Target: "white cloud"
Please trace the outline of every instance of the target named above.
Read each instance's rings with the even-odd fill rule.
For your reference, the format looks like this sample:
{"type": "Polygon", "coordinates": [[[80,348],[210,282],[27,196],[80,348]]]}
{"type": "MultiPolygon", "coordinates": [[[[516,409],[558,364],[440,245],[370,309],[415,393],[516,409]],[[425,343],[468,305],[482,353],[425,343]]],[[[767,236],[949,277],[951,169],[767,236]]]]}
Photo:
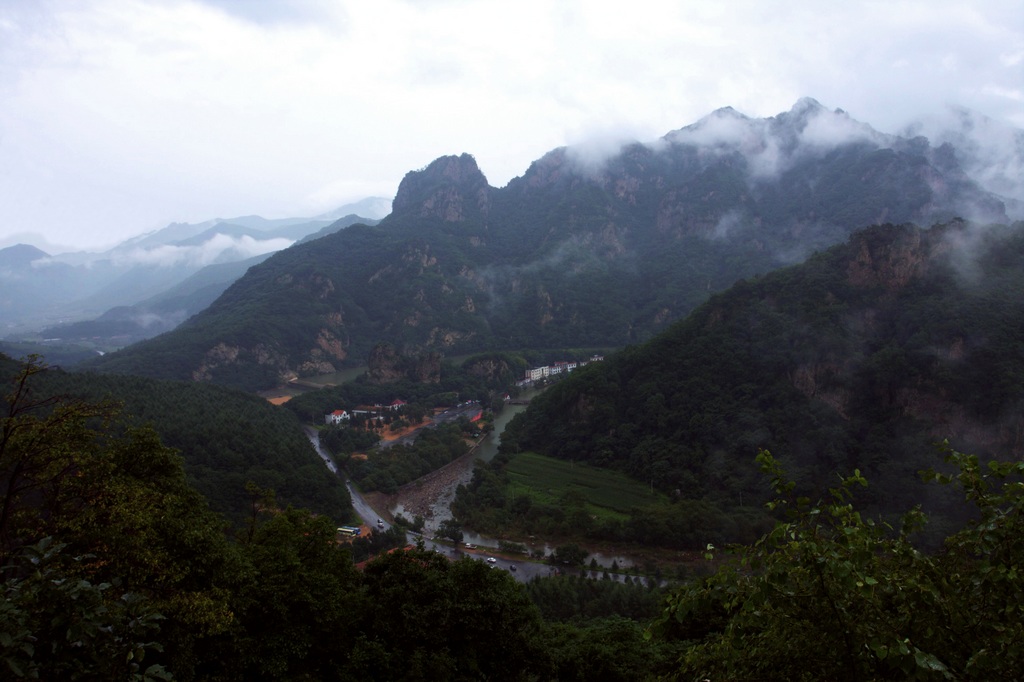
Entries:
{"type": "Polygon", "coordinates": [[[164,267],[183,265],[194,267],[201,267],[218,262],[242,260],[256,256],[281,250],[291,245],[294,241],[283,238],[258,240],[248,236],[234,237],[222,234],[217,234],[199,245],[182,246],[178,245],[162,245],[151,248],[138,248],[123,252],[116,252],[113,257],[114,263],[119,266],[132,265],[150,265],[164,267]]]}
{"type": "Polygon", "coordinates": [[[470,0],[290,0],[265,4],[234,0],[6,0],[0,9],[0,233],[43,232],[54,242],[106,245],[173,221],[198,222],[212,217],[256,213],[269,217],[316,214],[365,195],[392,195],[404,173],[445,154],[473,153],[490,183],[501,186],[546,152],[599,130],[603,139],[654,139],[728,104],[752,117],[773,116],[806,94],[889,133],[928,109],[955,102],[1023,128],[1024,10],[1018,0],[764,3],[747,0],[731,3],[640,0],[631,3],[470,0]]]}
{"type": "Polygon", "coordinates": [[[802,143],[819,147],[830,147],[862,141],[882,142],[881,136],[876,132],[842,114],[837,115],[830,112],[820,111],[810,117],[800,137],[802,143]]]}

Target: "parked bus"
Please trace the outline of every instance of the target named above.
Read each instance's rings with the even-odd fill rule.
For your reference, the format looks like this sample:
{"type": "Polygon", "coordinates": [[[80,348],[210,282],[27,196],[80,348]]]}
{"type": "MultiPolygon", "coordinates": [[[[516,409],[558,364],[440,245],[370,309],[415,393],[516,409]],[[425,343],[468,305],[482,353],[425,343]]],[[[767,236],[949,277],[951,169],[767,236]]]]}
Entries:
{"type": "Polygon", "coordinates": [[[337,533],[344,536],[351,537],[358,537],[361,533],[361,528],[353,526],[342,526],[337,528],[337,533]]]}

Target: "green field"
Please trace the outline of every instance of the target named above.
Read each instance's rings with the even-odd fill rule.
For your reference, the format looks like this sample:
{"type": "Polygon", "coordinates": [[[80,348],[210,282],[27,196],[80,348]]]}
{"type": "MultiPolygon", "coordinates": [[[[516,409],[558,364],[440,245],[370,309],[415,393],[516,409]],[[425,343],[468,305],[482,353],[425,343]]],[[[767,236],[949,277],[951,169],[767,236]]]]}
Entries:
{"type": "Polygon", "coordinates": [[[620,473],[544,456],[529,451],[513,457],[506,468],[510,481],[512,495],[528,495],[536,502],[547,505],[557,504],[567,493],[574,492],[582,496],[595,515],[607,517],[626,518],[630,510],[668,502],[667,497],[655,491],[653,495],[649,485],[645,485],[620,473]]]}

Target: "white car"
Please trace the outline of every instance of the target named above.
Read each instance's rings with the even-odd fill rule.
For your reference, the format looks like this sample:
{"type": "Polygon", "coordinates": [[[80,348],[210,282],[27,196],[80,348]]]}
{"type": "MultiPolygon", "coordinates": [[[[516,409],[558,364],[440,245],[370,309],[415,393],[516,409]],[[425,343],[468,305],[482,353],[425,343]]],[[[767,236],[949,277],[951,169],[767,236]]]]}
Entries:
{"type": "Polygon", "coordinates": [[[496,563],[497,560],[493,557],[488,557],[487,560],[487,562],[492,564],[496,563]]]}

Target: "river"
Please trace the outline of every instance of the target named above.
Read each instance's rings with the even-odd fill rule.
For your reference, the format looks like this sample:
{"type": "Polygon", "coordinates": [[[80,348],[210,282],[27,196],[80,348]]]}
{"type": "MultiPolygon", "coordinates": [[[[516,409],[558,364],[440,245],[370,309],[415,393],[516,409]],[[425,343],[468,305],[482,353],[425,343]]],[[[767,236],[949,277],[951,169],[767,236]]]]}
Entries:
{"type": "MultiPolygon", "coordinates": [[[[391,526],[386,519],[401,514],[411,519],[418,515],[424,518],[423,535],[427,548],[449,555],[459,556],[464,554],[481,560],[499,546],[498,540],[464,530],[464,543],[475,546],[474,550],[454,549],[444,544],[436,544],[430,541],[442,521],[452,518],[450,508],[457,486],[471,481],[474,464],[477,460],[489,461],[497,454],[503,430],[514,417],[526,409],[526,405],[507,405],[494,419],[494,429],[482,438],[472,454],[448,465],[403,488],[386,514],[381,514],[371,506],[337,468],[331,457],[320,447],[317,429],[306,426],[306,433],[318,454],[332,472],[342,477],[352,499],[353,508],[371,529],[381,523],[387,528],[391,526]],[[417,507],[416,513],[406,507],[411,504],[417,507]]],[[[524,581],[543,575],[549,575],[552,569],[546,565],[520,560],[517,564],[512,560],[497,556],[493,565],[513,572],[517,580],[524,581]]],[[[590,556],[602,567],[610,567],[614,562],[624,569],[633,565],[633,560],[622,556],[604,556],[596,552],[590,556]]],[[[555,549],[543,542],[529,548],[549,554],[555,549]]],[[[537,391],[528,391],[520,399],[529,400],[537,391]]],[[[623,575],[613,579],[624,579],[623,575]]]]}

